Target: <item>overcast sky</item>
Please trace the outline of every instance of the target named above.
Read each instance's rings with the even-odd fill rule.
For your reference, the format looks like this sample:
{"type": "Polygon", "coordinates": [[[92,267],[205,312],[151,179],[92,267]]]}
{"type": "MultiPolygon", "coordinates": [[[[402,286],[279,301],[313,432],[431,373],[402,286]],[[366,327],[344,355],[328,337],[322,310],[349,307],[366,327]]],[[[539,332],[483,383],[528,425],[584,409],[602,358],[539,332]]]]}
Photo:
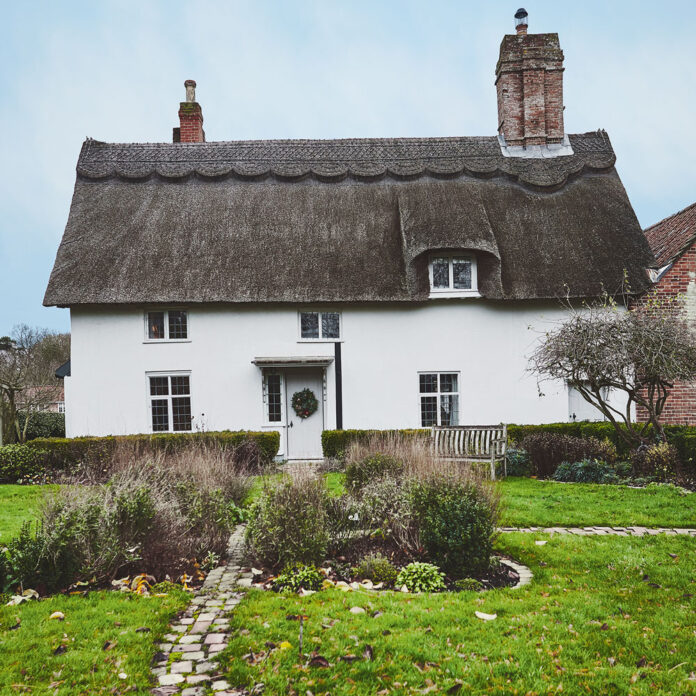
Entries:
{"type": "Polygon", "coordinates": [[[565,131],[575,133],[603,128],[608,131],[618,156],[617,166],[642,226],[647,226],[696,201],[696,1],[649,2],[609,0],[562,1],[366,0],[138,1],[49,1],[3,2],[3,40],[0,45],[2,163],[0,185],[0,336],[20,322],[68,331],[69,310],[42,307],[42,298],[68,213],[80,145],[86,136],[113,142],[169,141],[187,78],[196,79],[208,140],[409,136],[493,135],[497,131],[494,71],[502,35],[514,32],[513,14],[522,1],[529,13],[530,32],[558,32],[565,55],[565,131]]]}

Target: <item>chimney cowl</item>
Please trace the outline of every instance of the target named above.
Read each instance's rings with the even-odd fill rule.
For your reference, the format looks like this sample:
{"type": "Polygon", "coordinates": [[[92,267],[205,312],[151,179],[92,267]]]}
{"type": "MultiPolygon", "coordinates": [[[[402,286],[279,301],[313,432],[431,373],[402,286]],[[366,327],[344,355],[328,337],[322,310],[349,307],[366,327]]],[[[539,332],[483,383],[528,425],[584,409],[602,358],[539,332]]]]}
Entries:
{"type": "Polygon", "coordinates": [[[523,7],[517,10],[514,16],[515,18],[515,26],[517,34],[526,35],[528,27],[528,13],[523,7]]]}
{"type": "Polygon", "coordinates": [[[196,143],[205,142],[205,133],[203,129],[203,118],[201,106],[196,100],[195,90],[196,86],[196,80],[189,79],[184,82],[186,93],[186,101],[180,103],[179,113],[180,127],[173,129],[173,141],[184,143],[196,143]]]}

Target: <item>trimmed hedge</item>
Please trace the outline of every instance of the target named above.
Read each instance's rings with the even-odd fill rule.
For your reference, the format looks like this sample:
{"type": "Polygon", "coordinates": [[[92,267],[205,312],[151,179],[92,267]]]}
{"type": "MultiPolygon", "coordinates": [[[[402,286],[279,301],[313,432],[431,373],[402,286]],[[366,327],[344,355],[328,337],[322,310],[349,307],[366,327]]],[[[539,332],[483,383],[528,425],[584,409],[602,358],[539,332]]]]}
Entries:
{"type": "Polygon", "coordinates": [[[322,433],[322,449],[325,458],[342,458],[349,445],[353,442],[365,442],[373,435],[398,434],[407,437],[430,437],[430,429],[370,430],[350,429],[348,430],[324,430],[322,433]]]}
{"type": "MultiPolygon", "coordinates": [[[[20,444],[8,444],[10,445],[0,446],[0,483],[17,483],[18,479],[39,474],[43,471],[46,452],[40,449],[30,448],[20,444]]],[[[0,590],[3,584],[0,581],[0,590]]]]}
{"type": "Polygon", "coordinates": [[[118,442],[126,442],[171,452],[195,442],[209,444],[224,447],[234,447],[249,439],[254,440],[270,462],[277,454],[280,444],[280,434],[276,431],[263,432],[245,431],[220,431],[200,433],[170,433],[96,437],[58,438],[38,438],[27,442],[25,446],[46,452],[46,466],[58,469],[74,465],[88,458],[92,460],[109,457],[118,442]]]}
{"type": "MultiPolygon", "coordinates": [[[[61,413],[45,411],[38,412],[32,412],[27,430],[26,437],[27,441],[39,438],[65,438],[65,414],[61,413]]],[[[26,412],[20,410],[18,417],[20,429],[23,429],[26,415],[26,412]]]]}

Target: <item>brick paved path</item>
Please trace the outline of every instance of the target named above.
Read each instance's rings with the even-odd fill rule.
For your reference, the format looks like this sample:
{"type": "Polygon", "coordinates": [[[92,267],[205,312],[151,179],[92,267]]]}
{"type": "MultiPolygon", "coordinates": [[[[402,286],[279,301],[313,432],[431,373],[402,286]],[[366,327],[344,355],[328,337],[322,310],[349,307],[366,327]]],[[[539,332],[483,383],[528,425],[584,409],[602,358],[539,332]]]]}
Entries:
{"type": "Polygon", "coordinates": [[[670,535],[686,535],[696,537],[696,528],[649,528],[638,526],[619,527],[597,526],[590,526],[586,527],[527,527],[523,528],[519,527],[503,527],[498,530],[502,532],[545,533],[570,534],[582,536],[599,535],[608,535],[642,537],[648,535],[657,535],[661,534],[670,535]]]}
{"type": "Polygon", "coordinates": [[[241,569],[239,565],[243,544],[244,526],[240,525],[231,536],[227,552],[228,563],[210,572],[199,592],[194,596],[190,605],[171,626],[153,661],[153,673],[159,686],[151,691],[157,696],[169,696],[176,693],[182,696],[201,696],[212,692],[218,696],[229,696],[243,692],[231,689],[220,673],[217,663],[209,659],[226,647],[228,635],[227,630],[229,621],[224,615],[239,604],[242,594],[235,592],[237,579],[241,569]]]}

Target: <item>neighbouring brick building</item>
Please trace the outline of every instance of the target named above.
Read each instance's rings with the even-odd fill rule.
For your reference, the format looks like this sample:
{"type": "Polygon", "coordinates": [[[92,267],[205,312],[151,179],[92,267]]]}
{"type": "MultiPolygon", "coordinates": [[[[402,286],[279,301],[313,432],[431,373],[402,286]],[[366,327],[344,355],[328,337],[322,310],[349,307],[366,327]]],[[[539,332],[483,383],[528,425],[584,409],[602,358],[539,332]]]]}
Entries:
{"type": "MultiPolygon", "coordinates": [[[[657,261],[657,270],[654,277],[655,284],[647,295],[665,299],[679,295],[683,297],[685,310],[690,321],[696,322],[696,202],[690,206],[648,228],[644,232],[657,261]]],[[[664,423],[696,425],[696,382],[675,384],[663,412],[664,423]]],[[[638,420],[647,420],[639,407],[637,414],[638,420]]]]}

